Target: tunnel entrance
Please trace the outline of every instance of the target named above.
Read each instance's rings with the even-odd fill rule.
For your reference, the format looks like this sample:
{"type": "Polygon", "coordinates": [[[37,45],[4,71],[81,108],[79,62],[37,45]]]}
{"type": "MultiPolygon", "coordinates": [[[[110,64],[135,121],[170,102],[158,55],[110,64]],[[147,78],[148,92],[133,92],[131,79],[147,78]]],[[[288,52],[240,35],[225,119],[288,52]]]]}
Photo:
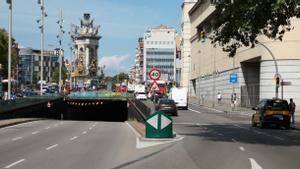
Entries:
{"type": "Polygon", "coordinates": [[[73,120],[94,121],[103,121],[122,122],[126,121],[128,119],[128,115],[127,100],[102,100],[94,99],[96,100],[88,99],[84,99],[80,100],[65,100],[65,110],[62,114],[62,118],[65,120],[73,120]]]}

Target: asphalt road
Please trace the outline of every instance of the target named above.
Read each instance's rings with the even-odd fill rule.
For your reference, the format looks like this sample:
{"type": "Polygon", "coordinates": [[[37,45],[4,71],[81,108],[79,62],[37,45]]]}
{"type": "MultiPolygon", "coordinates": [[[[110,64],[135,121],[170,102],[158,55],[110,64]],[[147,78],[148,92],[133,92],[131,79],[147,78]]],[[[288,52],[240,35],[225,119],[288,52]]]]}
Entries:
{"type": "Polygon", "coordinates": [[[33,122],[6,128],[0,129],[0,168],[33,169],[97,169],[107,169],[111,168],[116,169],[151,169],[155,168],[164,169],[270,169],[299,169],[300,163],[300,132],[296,130],[272,129],[264,129],[252,128],[249,124],[249,117],[236,115],[227,115],[195,106],[190,106],[190,110],[179,110],[179,117],[174,117],[174,131],[185,138],[181,141],[140,149],[136,148],[136,136],[130,127],[125,123],[94,122],[88,121],[53,121],[49,120],[33,122]]]}

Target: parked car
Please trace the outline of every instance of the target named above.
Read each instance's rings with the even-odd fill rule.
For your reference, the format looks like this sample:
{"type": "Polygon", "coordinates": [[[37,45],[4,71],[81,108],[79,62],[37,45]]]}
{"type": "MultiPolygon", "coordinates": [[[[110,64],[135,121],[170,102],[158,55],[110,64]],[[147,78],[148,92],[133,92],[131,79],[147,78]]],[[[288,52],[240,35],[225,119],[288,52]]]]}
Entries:
{"type": "Polygon", "coordinates": [[[288,129],[290,128],[290,118],[288,102],[286,100],[276,99],[264,99],[259,102],[257,106],[252,109],[256,111],[254,115],[253,113],[252,120],[252,126],[256,126],[259,125],[261,129],[262,128],[263,128],[267,125],[274,125],[283,126],[288,129]]]}
{"type": "Polygon", "coordinates": [[[158,103],[155,108],[158,111],[162,111],[167,114],[169,115],[178,116],[177,107],[174,101],[174,100],[166,98],[162,98],[160,99],[159,99],[158,103]]]}
{"type": "Polygon", "coordinates": [[[141,100],[147,100],[147,97],[145,92],[139,92],[135,94],[136,99],[141,100]]]}

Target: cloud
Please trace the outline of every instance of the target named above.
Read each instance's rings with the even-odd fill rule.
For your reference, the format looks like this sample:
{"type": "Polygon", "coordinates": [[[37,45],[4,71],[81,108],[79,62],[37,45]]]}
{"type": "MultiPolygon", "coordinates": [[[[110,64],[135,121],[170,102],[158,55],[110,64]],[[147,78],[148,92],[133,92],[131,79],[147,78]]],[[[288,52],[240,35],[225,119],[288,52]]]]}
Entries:
{"type": "Polygon", "coordinates": [[[104,71],[106,75],[114,75],[121,72],[128,72],[129,68],[126,64],[126,60],[130,57],[127,55],[114,55],[112,56],[105,56],[100,58],[99,62],[99,66],[105,66],[105,71],[104,71]]]}

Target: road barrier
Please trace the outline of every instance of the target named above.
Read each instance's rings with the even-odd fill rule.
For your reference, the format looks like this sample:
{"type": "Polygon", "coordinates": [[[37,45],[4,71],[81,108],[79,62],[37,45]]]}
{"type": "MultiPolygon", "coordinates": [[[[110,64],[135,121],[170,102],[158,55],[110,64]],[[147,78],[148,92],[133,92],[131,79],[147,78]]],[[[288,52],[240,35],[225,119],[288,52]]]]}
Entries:
{"type": "Polygon", "coordinates": [[[133,99],[128,99],[128,117],[134,119],[138,120],[140,122],[145,123],[147,118],[149,117],[151,113],[151,109],[144,104],[144,103],[139,100],[133,99]]]}

